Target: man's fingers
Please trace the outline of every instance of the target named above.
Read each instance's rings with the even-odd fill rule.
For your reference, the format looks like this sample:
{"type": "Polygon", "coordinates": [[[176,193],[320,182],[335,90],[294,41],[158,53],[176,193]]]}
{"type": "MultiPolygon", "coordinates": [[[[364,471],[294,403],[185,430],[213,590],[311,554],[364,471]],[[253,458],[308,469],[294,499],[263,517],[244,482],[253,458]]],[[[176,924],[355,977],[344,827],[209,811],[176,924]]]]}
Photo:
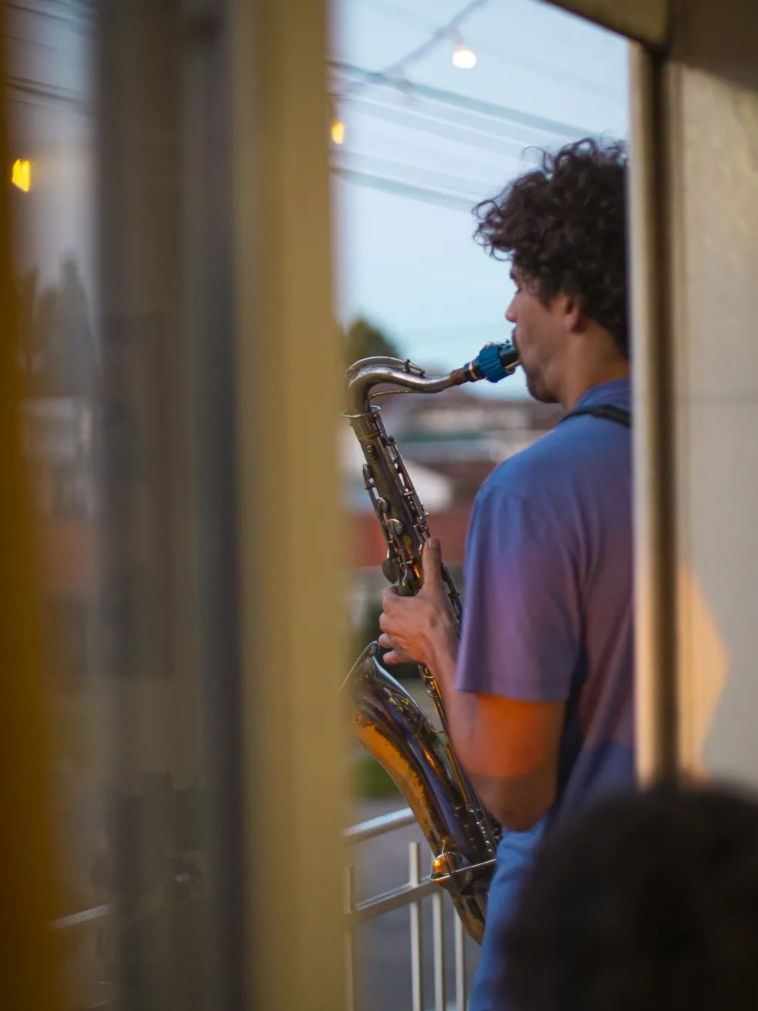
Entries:
{"type": "Polygon", "coordinates": [[[398,649],[391,636],[386,633],[381,633],[377,640],[379,646],[383,649],[389,651],[384,653],[382,660],[389,665],[405,663],[412,663],[413,661],[402,652],[404,651],[398,649]]]}
{"type": "Polygon", "coordinates": [[[424,545],[422,556],[422,562],[424,578],[424,585],[425,589],[430,590],[441,588],[442,584],[441,567],[441,548],[440,541],[436,538],[430,538],[424,545]]]}

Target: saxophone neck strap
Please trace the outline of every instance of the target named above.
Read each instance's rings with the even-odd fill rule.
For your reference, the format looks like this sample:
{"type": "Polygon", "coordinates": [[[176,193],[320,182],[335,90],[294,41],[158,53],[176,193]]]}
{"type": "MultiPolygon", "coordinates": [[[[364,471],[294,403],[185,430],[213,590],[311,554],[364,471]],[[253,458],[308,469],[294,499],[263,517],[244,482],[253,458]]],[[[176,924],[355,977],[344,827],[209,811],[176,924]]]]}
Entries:
{"type": "Polygon", "coordinates": [[[580,408],[568,413],[561,419],[561,423],[571,418],[583,415],[589,415],[603,419],[608,420],[627,428],[631,428],[632,424],[631,414],[628,410],[610,405],[598,405],[600,406],[580,408]]]}

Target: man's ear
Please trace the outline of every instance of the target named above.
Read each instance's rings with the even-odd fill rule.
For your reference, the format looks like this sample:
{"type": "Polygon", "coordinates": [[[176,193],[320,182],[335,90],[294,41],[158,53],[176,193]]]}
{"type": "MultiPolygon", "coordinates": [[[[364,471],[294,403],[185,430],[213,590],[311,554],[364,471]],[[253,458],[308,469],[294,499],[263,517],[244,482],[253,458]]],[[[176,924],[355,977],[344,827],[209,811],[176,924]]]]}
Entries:
{"type": "Polygon", "coordinates": [[[586,328],[586,317],[584,311],[584,304],[582,298],[578,296],[562,295],[562,303],[563,325],[567,333],[582,333],[586,328]]]}

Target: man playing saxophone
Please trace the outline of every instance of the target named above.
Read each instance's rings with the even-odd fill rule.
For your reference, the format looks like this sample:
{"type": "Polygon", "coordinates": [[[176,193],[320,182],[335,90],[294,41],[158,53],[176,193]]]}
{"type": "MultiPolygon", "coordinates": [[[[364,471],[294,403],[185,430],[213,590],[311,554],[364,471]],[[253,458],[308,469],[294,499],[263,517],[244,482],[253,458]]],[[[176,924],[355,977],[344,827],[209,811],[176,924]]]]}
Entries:
{"type": "Polygon", "coordinates": [[[490,892],[481,958],[470,1006],[472,1011],[504,1010],[502,936],[531,852],[544,831],[603,793],[634,787],[632,660],[633,656],[630,395],[627,335],[625,188],[626,158],[622,145],[584,140],[542,157],[541,166],[510,183],[498,197],[478,205],[477,238],[494,257],[509,260],[516,292],[506,311],[531,395],[542,402],[559,402],[568,413],[554,431],[499,466],[484,483],[474,504],[467,544],[464,617],[459,641],[440,575],[440,545],[430,539],[424,553],[424,586],[417,596],[399,596],[393,586],[384,591],[380,641],[387,664],[412,661],[428,666],[442,690],[453,745],[483,803],[504,828],[490,892]]]}

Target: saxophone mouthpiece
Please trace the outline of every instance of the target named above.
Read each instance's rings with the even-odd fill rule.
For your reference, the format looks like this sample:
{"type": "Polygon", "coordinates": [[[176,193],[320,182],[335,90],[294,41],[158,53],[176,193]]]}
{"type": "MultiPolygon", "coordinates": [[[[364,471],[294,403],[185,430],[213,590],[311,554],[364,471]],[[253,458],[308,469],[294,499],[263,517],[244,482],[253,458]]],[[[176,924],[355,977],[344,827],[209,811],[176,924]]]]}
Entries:
{"type": "Polygon", "coordinates": [[[485,379],[492,383],[496,383],[512,374],[519,364],[519,354],[514,345],[509,341],[499,343],[488,343],[482,348],[477,357],[460,368],[450,373],[451,384],[456,386],[485,379]]]}

